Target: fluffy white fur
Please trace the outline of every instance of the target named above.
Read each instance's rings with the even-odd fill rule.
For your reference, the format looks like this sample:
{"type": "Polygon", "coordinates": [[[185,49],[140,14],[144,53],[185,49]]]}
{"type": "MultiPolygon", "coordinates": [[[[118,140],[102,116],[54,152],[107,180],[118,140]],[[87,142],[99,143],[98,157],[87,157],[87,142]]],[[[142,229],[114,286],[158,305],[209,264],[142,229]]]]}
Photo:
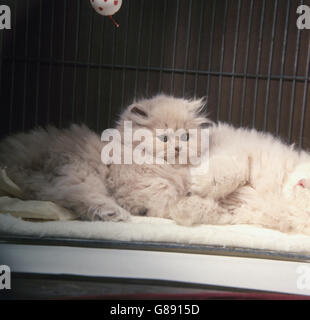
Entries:
{"type": "Polygon", "coordinates": [[[69,129],[61,130],[51,127],[45,129],[38,129],[26,134],[22,133],[11,136],[3,140],[0,144],[0,164],[6,167],[9,177],[22,189],[26,199],[52,201],[79,214],[82,219],[93,220],[109,220],[114,221],[127,220],[130,214],[119,206],[111,196],[106,188],[105,181],[109,169],[101,161],[101,151],[103,146],[99,136],[84,126],[72,125],[69,129]]]}
{"type": "MultiPolygon", "coordinates": [[[[171,164],[165,163],[163,165],[155,164],[131,164],[111,164],[107,183],[108,187],[120,205],[129,211],[134,215],[143,215],[168,218],[174,218],[180,208],[178,204],[182,201],[189,201],[190,183],[190,165],[171,164]]],[[[181,129],[185,130],[194,129],[201,130],[201,128],[212,125],[211,121],[206,119],[202,113],[204,105],[203,100],[186,100],[160,95],[151,99],[143,100],[137,102],[131,105],[121,116],[118,126],[119,131],[123,132],[124,121],[133,121],[133,134],[138,130],[142,128],[150,130],[153,134],[152,143],[149,140],[149,145],[154,146],[151,148],[145,148],[145,152],[150,154],[155,159],[155,153],[165,161],[175,148],[173,141],[175,138],[173,134],[169,135],[169,140],[166,142],[161,142],[156,135],[156,129],[161,129],[166,130],[171,129],[175,132],[181,129]],[[156,150],[153,149],[155,144],[156,150]]],[[[205,198],[203,202],[208,202],[208,207],[204,213],[206,216],[211,212],[220,212],[221,208],[212,198],[205,198]]],[[[201,145],[199,139],[190,145],[188,155],[198,150],[198,155],[203,155],[206,151],[201,145]]],[[[176,159],[183,152],[188,152],[180,145],[177,153],[176,151],[176,159]]],[[[122,143],[126,146],[126,140],[122,138],[122,143]]],[[[184,220],[176,219],[182,225],[184,220]]]]}
{"type": "MultiPolygon", "coordinates": [[[[112,165],[109,172],[108,185],[120,205],[134,214],[171,218],[183,225],[204,224],[254,224],[287,232],[300,232],[310,234],[310,190],[300,185],[299,180],[310,178],[310,155],[304,151],[298,151],[269,134],[260,133],[255,130],[237,129],[229,125],[220,123],[211,127],[209,166],[204,163],[200,167],[173,165],[112,165]]],[[[198,127],[207,120],[201,117],[202,101],[190,101],[161,96],[148,100],[141,101],[129,107],[122,116],[119,125],[121,131],[123,120],[133,120],[137,128],[145,127],[150,129],[171,127],[175,130],[181,128],[198,127]]]]}
{"type": "MultiPolygon", "coordinates": [[[[298,151],[269,134],[260,133],[255,130],[237,129],[226,124],[215,125],[203,115],[204,100],[185,100],[161,95],[153,98],[139,101],[129,106],[121,116],[117,126],[122,133],[124,121],[133,121],[133,132],[144,127],[154,133],[153,139],[156,143],[146,145],[145,152],[153,154],[155,145],[160,157],[166,161],[172,151],[176,152],[175,145],[159,141],[154,129],[172,129],[169,138],[174,138],[173,131],[195,129],[199,130],[204,127],[211,125],[209,166],[204,163],[198,166],[175,164],[112,165],[106,166],[102,163],[100,155],[103,145],[98,136],[85,127],[73,125],[68,130],[59,130],[51,127],[46,130],[40,129],[27,134],[19,134],[8,138],[0,143],[0,163],[6,167],[9,175],[23,190],[28,198],[53,201],[80,214],[81,218],[119,221],[128,219],[131,214],[170,218],[183,225],[204,224],[254,224],[287,232],[299,232],[310,234],[310,155],[304,151],[298,151]]],[[[189,152],[196,152],[203,157],[207,151],[198,139],[197,144],[191,144],[189,152]]],[[[185,150],[184,145],[178,144],[177,159],[185,150]]]]}
{"type": "Polygon", "coordinates": [[[310,176],[310,156],[307,152],[295,150],[293,146],[289,146],[269,134],[260,133],[253,129],[249,130],[241,128],[237,129],[226,124],[220,124],[212,128],[210,147],[210,162],[208,170],[192,170],[192,192],[198,195],[193,202],[191,208],[192,214],[188,215],[184,209],[178,218],[182,221],[186,218],[188,224],[198,223],[227,224],[255,224],[279,230],[285,232],[299,232],[310,234],[310,190],[299,184],[300,179],[307,180],[310,176]],[[205,203],[199,199],[210,197],[220,203],[222,208],[226,209],[226,214],[215,212],[211,215],[205,215],[205,203]]]}

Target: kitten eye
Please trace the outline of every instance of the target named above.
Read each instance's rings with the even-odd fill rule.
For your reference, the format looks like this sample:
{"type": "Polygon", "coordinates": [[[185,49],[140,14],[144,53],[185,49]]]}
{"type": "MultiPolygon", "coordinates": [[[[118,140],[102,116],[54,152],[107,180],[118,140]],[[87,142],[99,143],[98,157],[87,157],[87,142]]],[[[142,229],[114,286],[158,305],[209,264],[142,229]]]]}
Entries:
{"type": "Polygon", "coordinates": [[[185,141],[184,142],[189,140],[189,133],[185,133],[181,135],[180,138],[181,141],[185,141]]]}
{"type": "Polygon", "coordinates": [[[164,134],[156,137],[163,142],[167,142],[168,140],[168,136],[164,134]]]}

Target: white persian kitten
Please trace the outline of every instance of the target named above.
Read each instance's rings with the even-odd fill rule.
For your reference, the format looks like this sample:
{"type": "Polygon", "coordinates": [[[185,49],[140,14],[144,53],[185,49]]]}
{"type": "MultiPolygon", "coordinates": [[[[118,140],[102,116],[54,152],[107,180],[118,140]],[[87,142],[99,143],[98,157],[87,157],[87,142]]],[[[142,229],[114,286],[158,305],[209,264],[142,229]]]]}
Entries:
{"type": "Polygon", "coordinates": [[[9,177],[22,189],[26,199],[34,199],[52,201],[79,214],[83,220],[106,220],[115,221],[126,220],[130,217],[129,213],[118,205],[109,193],[105,184],[108,168],[101,161],[101,151],[103,146],[99,136],[84,126],[73,125],[69,128],[61,130],[51,127],[34,130],[28,133],[21,133],[10,136],[0,142],[0,165],[5,166],[9,177]]]}
{"type": "MultiPolygon", "coordinates": [[[[212,122],[203,115],[204,100],[191,100],[179,99],[163,95],[139,101],[129,106],[121,116],[117,128],[121,133],[125,132],[124,126],[126,122],[132,123],[132,136],[143,129],[151,134],[144,137],[144,154],[154,161],[150,163],[137,164],[133,157],[133,164],[111,164],[107,181],[107,186],[119,204],[133,214],[170,218],[174,219],[180,202],[184,203],[184,208],[188,209],[187,214],[191,213],[192,209],[185,205],[187,201],[191,201],[190,190],[191,177],[190,170],[195,155],[199,161],[208,152],[208,144],[203,142],[201,132],[212,126],[212,122]],[[158,164],[157,160],[162,160],[162,164],[158,164]],[[196,131],[196,136],[189,134],[196,131]],[[168,159],[175,160],[175,164],[168,159]],[[183,163],[180,159],[186,159],[183,163]]],[[[211,212],[221,212],[220,206],[211,198],[202,199],[208,206],[203,214],[207,215],[211,212]]],[[[122,146],[125,150],[131,142],[127,142],[122,134],[122,146]]],[[[182,219],[176,218],[180,224],[185,224],[182,219]]],[[[140,143],[134,141],[133,149],[140,143]]]]}
{"type": "Polygon", "coordinates": [[[212,127],[210,135],[210,158],[208,171],[202,167],[192,170],[192,182],[191,191],[202,198],[209,197],[217,201],[226,212],[225,214],[215,212],[210,215],[203,215],[204,208],[199,201],[193,201],[192,206],[193,215],[189,216],[183,211],[179,217],[182,222],[187,219],[188,224],[200,223],[223,224],[254,224],[287,232],[300,232],[310,234],[310,154],[304,151],[299,151],[271,135],[259,132],[254,129],[235,128],[226,124],[219,124],[212,127]]]}
{"type": "MultiPolygon", "coordinates": [[[[156,136],[155,129],[166,129],[171,128],[175,131],[181,128],[188,130],[192,128],[199,129],[206,126],[210,126],[209,161],[197,166],[192,164],[136,165],[111,165],[107,184],[119,204],[133,214],[171,218],[183,225],[204,224],[254,224],[287,232],[301,232],[310,234],[310,155],[304,151],[298,151],[269,134],[261,133],[254,129],[250,130],[242,128],[237,129],[232,126],[222,123],[215,125],[201,114],[203,100],[191,101],[164,96],[158,96],[152,99],[139,101],[128,108],[123,114],[117,128],[122,132],[124,121],[133,121],[133,131],[146,128],[152,131],[159,153],[166,161],[169,150],[175,146],[170,142],[175,139],[172,135],[163,140],[161,136],[156,136]]],[[[198,141],[191,146],[199,149],[201,157],[205,151],[198,141]]],[[[151,149],[144,152],[153,154],[154,143],[151,149]]],[[[189,153],[194,151],[189,147],[189,153]]]]}

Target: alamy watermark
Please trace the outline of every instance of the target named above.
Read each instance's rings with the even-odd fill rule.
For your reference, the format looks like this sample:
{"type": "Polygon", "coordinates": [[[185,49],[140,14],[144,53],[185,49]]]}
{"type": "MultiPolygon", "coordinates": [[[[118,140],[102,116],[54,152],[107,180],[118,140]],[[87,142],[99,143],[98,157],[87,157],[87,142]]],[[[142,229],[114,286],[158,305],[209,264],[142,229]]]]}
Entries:
{"type": "Polygon", "coordinates": [[[301,265],[297,267],[296,271],[299,275],[296,282],[297,288],[301,290],[310,290],[310,266],[306,265],[301,265]]]}
{"type": "Polygon", "coordinates": [[[7,289],[11,289],[11,271],[9,266],[5,265],[0,265],[0,290],[7,289]]]}
{"type": "Polygon", "coordinates": [[[101,140],[105,143],[101,153],[101,159],[104,164],[166,164],[187,164],[196,165],[200,164],[202,159],[208,159],[209,141],[209,129],[195,128],[187,130],[183,129],[179,129],[175,131],[172,129],[161,129],[151,130],[144,128],[137,128],[133,129],[132,121],[125,121],[121,130],[115,129],[108,129],[102,132],[101,140]]]}
{"type": "Polygon", "coordinates": [[[298,29],[310,29],[310,7],[306,5],[301,5],[297,7],[296,13],[301,15],[297,18],[296,25],[298,29]]]}
{"type": "Polygon", "coordinates": [[[0,5],[0,30],[9,29],[11,29],[11,11],[9,6],[5,5],[0,5]]]}

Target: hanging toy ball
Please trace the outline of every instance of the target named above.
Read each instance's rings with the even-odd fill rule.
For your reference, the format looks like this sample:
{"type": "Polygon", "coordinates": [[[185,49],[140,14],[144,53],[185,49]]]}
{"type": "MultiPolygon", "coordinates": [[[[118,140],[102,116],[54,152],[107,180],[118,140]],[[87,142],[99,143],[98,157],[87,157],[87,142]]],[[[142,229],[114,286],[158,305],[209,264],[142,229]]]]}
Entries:
{"type": "Polygon", "coordinates": [[[114,15],[120,9],[122,4],[122,0],[90,0],[92,6],[95,10],[95,11],[101,15],[108,16],[113,22],[116,26],[117,27],[119,27],[118,23],[113,19],[112,15],[114,15]]]}

